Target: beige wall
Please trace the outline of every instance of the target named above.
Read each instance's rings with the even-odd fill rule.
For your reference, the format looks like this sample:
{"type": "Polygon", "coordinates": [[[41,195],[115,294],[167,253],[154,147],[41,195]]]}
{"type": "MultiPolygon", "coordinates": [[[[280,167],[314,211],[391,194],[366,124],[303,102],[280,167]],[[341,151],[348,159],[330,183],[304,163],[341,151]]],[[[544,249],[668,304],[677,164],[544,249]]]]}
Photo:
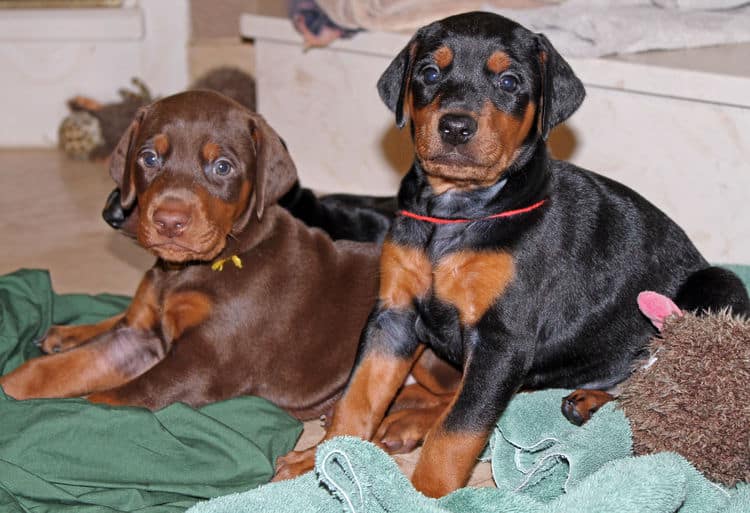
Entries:
{"type": "Polygon", "coordinates": [[[190,20],[191,38],[188,50],[188,62],[190,78],[194,79],[213,68],[221,66],[231,66],[253,74],[255,70],[253,46],[250,42],[241,38],[239,28],[239,16],[244,13],[261,14],[283,18],[287,16],[287,2],[283,0],[190,0],[190,20]]]}
{"type": "Polygon", "coordinates": [[[283,0],[190,0],[192,36],[194,40],[239,37],[239,16],[244,13],[249,13],[283,17],[287,16],[287,2],[283,0]]]}

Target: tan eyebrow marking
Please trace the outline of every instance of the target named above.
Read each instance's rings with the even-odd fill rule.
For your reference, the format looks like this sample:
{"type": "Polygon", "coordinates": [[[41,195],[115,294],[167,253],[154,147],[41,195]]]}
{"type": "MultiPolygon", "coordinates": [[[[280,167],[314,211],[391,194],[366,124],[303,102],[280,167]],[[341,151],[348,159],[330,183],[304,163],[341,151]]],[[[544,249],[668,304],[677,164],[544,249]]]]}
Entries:
{"type": "Polygon", "coordinates": [[[158,133],[154,138],[153,142],[155,150],[157,151],[159,155],[165,155],[169,150],[170,146],[169,139],[167,135],[162,133],[158,133]]]}
{"type": "Polygon", "coordinates": [[[494,73],[498,74],[506,70],[510,67],[511,62],[509,56],[504,52],[498,50],[493,53],[487,60],[486,65],[488,70],[494,73]]]}
{"type": "Polygon", "coordinates": [[[433,56],[437,65],[441,68],[445,68],[446,66],[450,65],[453,60],[453,51],[449,47],[445,46],[440,46],[433,54],[433,56]]]}
{"type": "Polygon", "coordinates": [[[203,158],[207,161],[212,161],[219,157],[221,153],[221,147],[216,143],[212,142],[208,142],[203,146],[202,150],[202,154],[203,158]]]}

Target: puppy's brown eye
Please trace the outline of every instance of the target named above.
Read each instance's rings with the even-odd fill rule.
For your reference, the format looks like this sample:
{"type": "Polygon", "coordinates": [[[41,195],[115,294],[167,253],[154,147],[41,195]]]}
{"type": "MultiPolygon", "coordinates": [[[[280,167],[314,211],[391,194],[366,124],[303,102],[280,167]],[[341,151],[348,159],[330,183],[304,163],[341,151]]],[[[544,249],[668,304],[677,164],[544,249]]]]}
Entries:
{"type": "Polygon", "coordinates": [[[230,162],[224,159],[222,159],[215,162],[213,166],[213,171],[216,175],[221,176],[225,176],[229,174],[232,170],[232,166],[230,162]]]}
{"type": "Polygon", "coordinates": [[[158,154],[156,152],[149,150],[145,150],[140,155],[140,159],[142,163],[145,167],[152,168],[157,167],[160,163],[158,154]]]}

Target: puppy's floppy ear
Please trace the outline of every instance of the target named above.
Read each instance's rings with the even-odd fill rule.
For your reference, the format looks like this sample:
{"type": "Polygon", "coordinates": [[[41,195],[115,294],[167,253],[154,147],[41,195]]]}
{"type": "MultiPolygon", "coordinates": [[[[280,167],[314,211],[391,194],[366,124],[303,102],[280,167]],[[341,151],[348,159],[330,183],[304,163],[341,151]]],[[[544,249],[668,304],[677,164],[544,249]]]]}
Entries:
{"type": "Polygon", "coordinates": [[[141,108],[137,112],[129,127],[121,137],[112,154],[110,160],[110,166],[109,171],[111,176],[117,185],[120,191],[120,203],[123,209],[127,210],[131,208],[135,202],[136,198],[134,168],[137,155],[134,154],[136,150],[135,146],[139,131],[146,112],[146,108],[141,108]]]}
{"type": "Polygon", "coordinates": [[[412,39],[390,64],[378,80],[377,87],[380,97],[389,109],[395,113],[397,126],[402,129],[406,123],[408,115],[408,110],[405,114],[405,100],[409,89],[411,76],[416,53],[418,33],[412,39]]]}
{"type": "Polygon", "coordinates": [[[585,89],[582,83],[574,73],[570,66],[554,48],[544,34],[536,34],[537,39],[539,67],[541,72],[542,82],[539,101],[541,108],[541,114],[539,120],[539,131],[543,139],[547,139],[552,128],[569,118],[580,106],[585,96],[585,89]]]}
{"type": "Polygon", "coordinates": [[[288,192],[297,180],[297,173],[296,168],[281,138],[260,115],[253,114],[250,121],[250,132],[255,151],[256,162],[253,189],[253,199],[248,210],[255,210],[258,220],[262,217],[265,206],[275,203],[287,192],[288,192]]]}

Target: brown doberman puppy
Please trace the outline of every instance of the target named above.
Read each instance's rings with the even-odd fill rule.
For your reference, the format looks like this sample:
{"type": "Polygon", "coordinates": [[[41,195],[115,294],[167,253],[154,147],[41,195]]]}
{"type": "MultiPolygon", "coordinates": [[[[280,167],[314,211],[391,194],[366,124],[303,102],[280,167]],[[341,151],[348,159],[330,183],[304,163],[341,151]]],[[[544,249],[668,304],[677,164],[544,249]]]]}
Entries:
{"type": "MultiPolygon", "coordinates": [[[[364,329],[359,355],[347,389],[336,406],[326,438],[348,434],[372,440],[397,390],[426,346],[464,371],[451,403],[433,418],[411,481],[424,495],[441,496],[465,484],[494,426],[516,391],[546,388],[580,388],[604,393],[570,396],[563,411],[582,410],[584,416],[610,397],[605,392],[626,379],[647,351],[654,329],[636,307],[636,295],[647,288],[659,290],[687,310],[732,307],[737,315],[750,311],[750,301],[739,278],[726,270],[710,267],[682,230],[662,212],[628,187],[591,172],[549,157],[545,141],[553,128],[574,114],[586,94],[582,83],[546,38],[498,15],[475,12],[450,17],[421,28],[381,76],[377,86],[384,102],[394,113],[399,127],[409,122],[415,148],[414,164],[401,183],[398,197],[400,210],[383,245],[379,297],[364,329]]],[[[292,477],[313,467],[313,450],[289,454],[278,461],[276,479],[292,477]]]]}
{"type": "Polygon", "coordinates": [[[342,391],[353,365],[362,328],[377,296],[377,266],[380,244],[331,239],[324,231],[309,227],[276,202],[295,187],[296,169],[281,140],[263,118],[215,92],[192,91],[165,98],[140,110],[115,150],[109,171],[120,189],[119,207],[130,212],[137,203],[137,213],[126,220],[140,244],[158,257],[156,265],[145,274],[126,313],[92,326],[53,327],[41,347],[50,354],[29,361],[0,379],[5,392],[16,399],[83,396],[94,402],[116,405],[141,405],[155,410],[178,400],[195,406],[244,394],[260,395],[300,418],[312,418],[326,412],[342,391]]]}

